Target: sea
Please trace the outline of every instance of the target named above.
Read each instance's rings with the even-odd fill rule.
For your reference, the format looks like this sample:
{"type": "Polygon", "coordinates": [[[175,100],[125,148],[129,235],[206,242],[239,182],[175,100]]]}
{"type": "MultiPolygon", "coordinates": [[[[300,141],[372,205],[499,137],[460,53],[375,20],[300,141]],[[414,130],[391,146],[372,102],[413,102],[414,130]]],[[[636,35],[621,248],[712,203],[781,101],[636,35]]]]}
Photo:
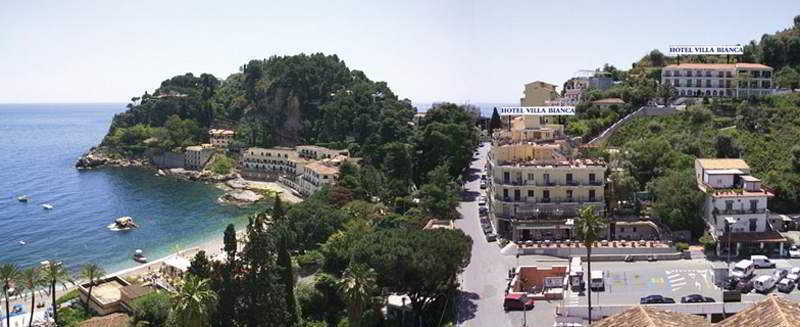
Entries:
{"type": "Polygon", "coordinates": [[[36,265],[45,260],[62,262],[72,271],[86,263],[97,263],[109,273],[137,265],[130,257],[139,248],[148,258],[155,259],[194,245],[199,245],[220,236],[229,222],[241,227],[255,209],[220,204],[215,200],[223,193],[212,185],[155,176],[154,171],[140,168],[104,168],[92,170],[77,170],[74,165],[78,157],[100,142],[108,130],[114,115],[125,110],[125,104],[0,104],[0,264],[11,263],[24,267],[36,265]],[[140,228],[128,231],[112,231],[107,226],[120,216],[132,216],[140,228]],[[26,203],[20,202],[17,198],[24,195],[31,199],[26,203]],[[53,210],[44,210],[43,204],[52,204],[53,210]]]}

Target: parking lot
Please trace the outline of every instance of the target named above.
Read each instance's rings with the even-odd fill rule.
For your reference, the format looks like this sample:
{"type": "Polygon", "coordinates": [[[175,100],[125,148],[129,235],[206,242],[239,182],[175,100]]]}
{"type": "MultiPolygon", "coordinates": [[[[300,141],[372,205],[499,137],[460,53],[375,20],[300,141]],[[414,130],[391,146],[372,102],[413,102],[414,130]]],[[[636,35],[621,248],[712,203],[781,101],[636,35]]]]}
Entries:
{"type": "MultiPolygon", "coordinates": [[[[722,301],[722,289],[714,284],[712,264],[705,260],[680,260],[676,261],[640,262],[627,263],[619,262],[596,262],[592,264],[592,270],[604,270],[606,288],[602,291],[592,292],[592,304],[638,304],[641,297],[652,295],[660,295],[673,298],[676,302],[680,302],[681,297],[692,294],[700,294],[714,299],[718,302],[722,301]]],[[[586,305],[588,301],[586,294],[568,291],[564,301],[566,305],[586,305]]],[[[775,259],[776,269],[789,269],[793,267],[800,267],[800,259],[775,259]]],[[[742,302],[752,302],[762,300],[765,295],[752,292],[742,296],[742,302]]],[[[755,276],[773,274],[775,269],[755,269],[755,276]]],[[[800,290],[795,289],[787,295],[793,300],[800,301],[800,290]]],[[[584,272],[588,274],[588,266],[584,263],[584,272]]],[[[776,288],[770,292],[779,292],[776,288]]]]}

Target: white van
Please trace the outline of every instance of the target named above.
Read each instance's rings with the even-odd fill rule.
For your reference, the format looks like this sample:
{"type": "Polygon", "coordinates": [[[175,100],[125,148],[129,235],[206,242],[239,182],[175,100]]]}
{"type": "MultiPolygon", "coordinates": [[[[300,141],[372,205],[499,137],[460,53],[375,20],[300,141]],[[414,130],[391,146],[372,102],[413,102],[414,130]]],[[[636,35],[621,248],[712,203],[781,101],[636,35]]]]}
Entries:
{"type": "Polygon", "coordinates": [[[583,277],[582,262],[581,257],[573,257],[570,261],[570,270],[569,275],[571,288],[574,290],[580,290],[584,287],[583,282],[583,277]]]}
{"type": "Polygon", "coordinates": [[[766,256],[762,255],[751,255],[750,259],[754,264],[756,268],[773,268],[775,267],[775,263],[770,261],[766,256]]]}
{"type": "Polygon", "coordinates": [[[592,290],[604,290],[604,272],[601,270],[594,270],[596,271],[591,271],[590,276],[590,286],[592,290]]]}
{"type": "Polygon", "coordinates": [[[750,278],[753,274],[755,267],[753,261],[747,260],[741,260],[735,264],[733,268],[730,273],[730,276],[739,279],[746,279],[750,278]]]}
{"type": "Polygon", "coordinates": [[[773,276],[769,275],[761,275],[756,278],[753,283],[753,286],[756,291],[762,293],[766,293],[770,291],[775,285],[776,281],[773,276]]]}

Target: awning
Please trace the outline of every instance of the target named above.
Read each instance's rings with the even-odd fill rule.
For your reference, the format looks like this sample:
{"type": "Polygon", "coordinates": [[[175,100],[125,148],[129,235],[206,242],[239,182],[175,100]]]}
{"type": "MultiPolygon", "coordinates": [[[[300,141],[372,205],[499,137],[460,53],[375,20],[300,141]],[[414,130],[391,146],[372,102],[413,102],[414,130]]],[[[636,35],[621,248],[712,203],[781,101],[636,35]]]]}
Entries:
{"type": "Polygon", "coordinates": [[[168,266],[173,267],[178,270],[183,272],[187,271],[191,264],[190,261],[182,257],[175,255],[174,255],[165,259],[164,264],[168,266]]]}

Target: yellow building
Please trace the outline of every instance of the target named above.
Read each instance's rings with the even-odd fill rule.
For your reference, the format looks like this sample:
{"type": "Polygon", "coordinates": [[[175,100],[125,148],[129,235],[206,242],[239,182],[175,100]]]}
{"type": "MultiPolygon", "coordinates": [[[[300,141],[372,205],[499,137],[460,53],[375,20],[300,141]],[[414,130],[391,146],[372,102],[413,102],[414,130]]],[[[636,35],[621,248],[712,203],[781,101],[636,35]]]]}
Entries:
{"type": "Polygon", "coordinates": [[[544,106],[546,101],[554,100],[557,96],[556,89],[555,91],[556,86],[542,81],[535,81],[525,85],[524,93],[524,97],[520,99],[520,106],[544,106]]]}
{"type": "Polygon", "coordinates": [[[602,160],[578,159],[573,158],[571,149],[563,134],[563,126],[549,123],[555,117],[526,116],[512,120],[512,129],[503,133],[495,133],[494,145],[489,155],[489,171],[491,186],[487,191],[490,203],[492,216],[499,235],[515,241],[574,239],[573,225],[579,209],[585,206],[593,206],[597,214],[602,214],[605,209],[604,192],[606,165],[602,160]],[[522,133],[528,130],[536,131],[536,128],[553,132],[528,133],[524,138],[514,138],[515,133],[522,133]],[[504,133],[512,135],[506,138],[504,133]]]}

